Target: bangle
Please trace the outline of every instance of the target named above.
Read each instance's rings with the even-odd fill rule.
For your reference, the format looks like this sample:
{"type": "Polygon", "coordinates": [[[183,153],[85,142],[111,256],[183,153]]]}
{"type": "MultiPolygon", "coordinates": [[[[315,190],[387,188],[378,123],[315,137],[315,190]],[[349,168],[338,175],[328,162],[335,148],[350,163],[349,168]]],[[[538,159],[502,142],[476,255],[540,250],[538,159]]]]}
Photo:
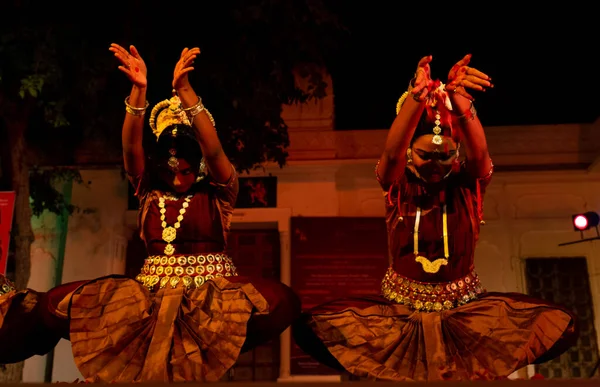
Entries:
{"type": "Polygon", "coordinates": [[[456,117],[458,119],[462,121],[463,122],[467,122],[472,120],[477,116],[477,112],[472,101],[469,108],[466,112],[461,115],[456,117]]]}
{"type": "Polygon", "coordinates": [[[188,108],[183,109],[191,120],[203,110],[205,109],[201,97],[198,97],[198,102],[194,105],[188,108]]]}
{"type": "Polygon", "coordinates": [[[183,109],[184,111],[188,116],[191,122],[192,120],[193,122],[194,117],[199,114],[203,111],[206,113],[213,126],[216,126],[215,121],[211,113],[205,107],[202,102],[202,101],[201,97],[198,97],[198,101],[195,105],[188,108],[183,109]]]}
{"type": "Polygon", "coordinates": [[[129,104],[129,102],[130,96],[127,96],[124,102],[126,106],[125,110],[128,113],[135,116],[143,116],[149,105],[148,101],[145,102],[145,106],[142,108],[134,107],[129,104]]]}

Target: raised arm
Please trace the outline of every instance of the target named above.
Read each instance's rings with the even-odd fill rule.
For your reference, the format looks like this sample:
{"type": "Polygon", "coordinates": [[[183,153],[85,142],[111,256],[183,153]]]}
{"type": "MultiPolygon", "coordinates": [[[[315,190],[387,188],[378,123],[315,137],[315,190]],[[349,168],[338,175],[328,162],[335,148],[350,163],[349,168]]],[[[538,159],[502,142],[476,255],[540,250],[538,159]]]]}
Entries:
{"type": "Polygon", "coordinates": [[[195,69],[192,66],[196,57],[200,54],[200,48],[194,48],[190,49],[185,48],[182,53],[174,71],[173,87],[176,91],[181,101],[183,107],[188,114],[196,131],[196,135],[198,139],[208,171],[213,179],[218,183],[227,183],[231,179],[233,172],[233,168],[223,149],[215,128],[212,117],[204,107],[201,99],[195,92],[189,82],[188,73],[195,69]]]}
{"type": "Polygon", "coordinates": [[[480,91],[484,91],[488,87],[492,88],[491,78],[477,69],[468,66],[471,58],[471,54],[467,55],[454,65],[450,71],[446,88],[449,94],[454,113],[453,122],[453,126],[458,127],[461,133],[462,140],[467,156],[467,170],[469,174],[476,178],[483,177],[489,173],[492,167],[492,163],[490,157],[484,130],[473,104],[473,98],[466,90],[467,88],[480,91]]]}
{"type": "Polygon", "coordinates": [[[410,147],[410,142],[425,107],[425,99],[430,90],[429,89],[431,84],[430,69],[431,55],[421,59],[418,64],[414,79],[410,82],[408,95],[403,104],[389,131],[383,153],[377,166],[377,172],[381,185],[386,188],[400,178],[404,172],[407,160],[406,150],[410,147]]]}
{"type": "Polygon", "coordinates": [[[138,177],[144,172],[145,164],[145,158],[142,143],[144,117],[148,104],[146,99],[147,81],[147,69],[145,64],[136,48],[131,44],[129,52],[119,45],[113,43],[109,49],[122,64],[117,68],[124,73],[132,83],[132,89],[130,94],[125,100],[126,112],[122,130],[122,143],[123,149],[124,167],[127,173],[132,177],[138,177]]]}

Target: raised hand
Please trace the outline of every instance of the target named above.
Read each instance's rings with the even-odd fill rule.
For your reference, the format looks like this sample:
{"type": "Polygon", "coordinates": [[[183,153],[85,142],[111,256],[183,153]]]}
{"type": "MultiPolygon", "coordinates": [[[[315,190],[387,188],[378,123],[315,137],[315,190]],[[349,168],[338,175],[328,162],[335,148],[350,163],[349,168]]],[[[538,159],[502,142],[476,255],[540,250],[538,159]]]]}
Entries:
{"type": "Polygon", "coordinates": [[[468,66],[471,59],[471,54],[467,54],[451,68],[448,77],[448,81],[446,87],[446,91],[454,92],[465,97],[472,101],[474,99],[466,90],[467,88],[479,91],[485,91],[488,87],[493,89],[493,85],[491,82],[491,77],[474,68],[468,66]]]}
{"type": "Polygon", "coordinates": [[[115,43],[112,43],[108,51],[112,51],[121,64],[118,69],[124,73],[133,84],[141,88],[147,87],[147,69],[145,63],[136,48],[131,44],[129,52],[121,46],[115,43]]]}
{"type": "Polygon", "coordinates": [[[192,66],[196,57],[200,54],[200,49],[196,47],[191,49],[185,48],[182,52],[180,58],[175,67],[172,85],[173,88],[177,90],[177,89],[184,88],[189,86],[188,73],[195,69],[192,66]]]}
{"type": "Polygon", "coordinates": [[[411,91],[412,97],[418,100],[422,100],[426,98],[429,92],[432,81],[430,76],[431,74],[430,63],[432,59],[431,55],[422,58],[419,62],[415,74],[414,82],[411,91]]]}

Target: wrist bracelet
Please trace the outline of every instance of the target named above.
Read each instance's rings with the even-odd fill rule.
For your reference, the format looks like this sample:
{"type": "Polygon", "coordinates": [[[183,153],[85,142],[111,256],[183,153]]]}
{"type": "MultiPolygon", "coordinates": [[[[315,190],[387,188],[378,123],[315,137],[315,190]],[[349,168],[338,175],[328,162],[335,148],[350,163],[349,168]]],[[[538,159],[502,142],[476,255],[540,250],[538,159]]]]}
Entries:
{"type": "Polygon", "coordinates": [[[141,108],[131,106],[129,103],[130,96],[127,96],[124,101],[126,108],[125,107],[126,112],[132,115],[137,116],[143,116],[145,113],[149,105],[148,101],[145,101],[145,106],[141,108]]]}
{"type": "Polygon", "coordinates": [[[455,117],[463,122],[467,122],[472,120],[477,116],[477,112],[472,101],[469,108],[466,112],[459,116],[455,117]]]}

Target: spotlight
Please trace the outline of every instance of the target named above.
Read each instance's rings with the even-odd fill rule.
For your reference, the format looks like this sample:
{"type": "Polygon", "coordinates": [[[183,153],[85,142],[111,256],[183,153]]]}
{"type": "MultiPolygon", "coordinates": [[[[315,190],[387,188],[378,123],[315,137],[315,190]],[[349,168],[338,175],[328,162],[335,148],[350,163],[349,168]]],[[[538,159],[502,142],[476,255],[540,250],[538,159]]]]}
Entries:
{"type": "Polygon", "coordinates": [[[585,213],[572,215],[572,222],[574,231],[584,231],[594,227],[598,226],[600,222],[600,216],[595,212],[591,211],[585,213]]]}

